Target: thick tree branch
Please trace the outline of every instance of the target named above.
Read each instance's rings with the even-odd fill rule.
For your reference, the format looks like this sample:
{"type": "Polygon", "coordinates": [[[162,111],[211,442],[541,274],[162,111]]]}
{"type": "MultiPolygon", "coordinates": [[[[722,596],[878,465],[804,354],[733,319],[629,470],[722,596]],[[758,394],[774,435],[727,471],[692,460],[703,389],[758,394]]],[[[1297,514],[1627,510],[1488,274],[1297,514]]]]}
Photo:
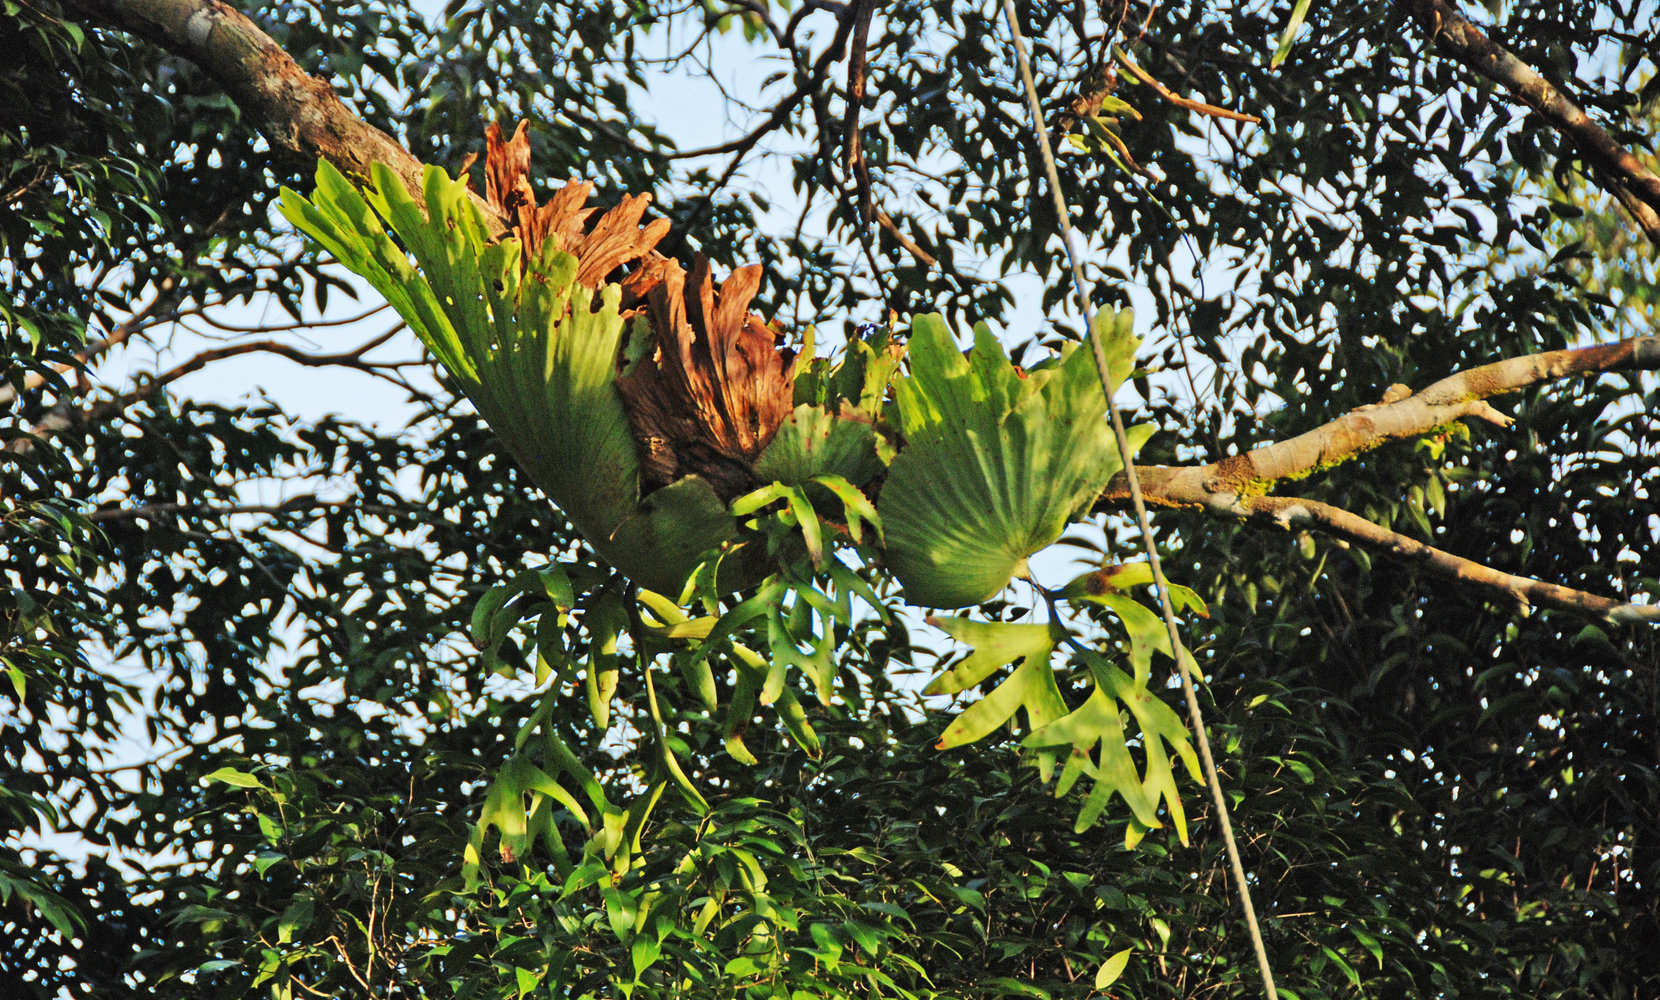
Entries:
{"type": "Polygon", "coordinates": [[[1549,352],[1504,360],[1444,378],[1415,395],[1404,388],[1387,396],[1384,403],[1361,407],[1313,431],[1253,451],[1222,463],[1248,461],[1250,478],[1268,482],[1301,477],[1342,462],[1391,441],[1418,437],[1456,420],[1474,416],[1505,427],[1512,422],[1485,402],[1489,397],[1515,391],[1543,382],[1581,374],[1660,369],[1660,337],[1643,337],[1612,344],[1549,352]]]}
{"type": "Polygon", "coordinates": [[[1463,16],[1448,0],[1400,0],[1436,46],[1483,76],[1507,88],[1514,98],[1532,109],[1575,143],[1600,182],[1620,203],[1653,242],[1660,245],[1660,176],[1624,147],[1577,104],[1542,75],[1496,43],[1463,16]]]}
{"type": "Polygon", "coordinates": [[[846,100],[843,128],[844,134],[844,160],[849,174],[855,185],[853,215],[861,229],[861,239],[866,237],[865,227],[872,221],[873,211],[870,176],[860,137],[860,118],[866,94],[866,80],[868,36],[877,0],[856,0],[856,10],[849,57],[846,100]]]}
{"type": "MultiPolygon", "coordinates": [[[[1382,403],[1361,407],[1306,433],[1204,466],[1146,467],[1141,473],[1151,506],[1200,509],[1210,504],[1205,498],[1216,495],[1262,493],[1284,479],[1297,479],[1332,467],[1389,442],[1418,437],[1460,419],[1475,416],[1505,426],[1511,421],[1484,402],[1488,397],[1579,374],[1660,369],[1660,337],[1649,336],[1606,345],[1555,351],[1504,360],[1446,377],[1416,394],[1393,390],[1382,403]]],[[[1111,506],[1125,500],[1123,478],[1115,478],[1101,498],[1111,506]]]]}
{"type": "MultiPolygon", "coordinates": [[[[309,163],[325,158],[349,176],[367,178],[371,163],[385,163],[410,190],[421,191],[422,163],[391,137],[350,112],[327,82],[308,74],[252,20],[220,0],[65,0],[65,9],[88,23],[121,29],[155,43],[171,53],[194,62],[218,82],[272,145],[309,163]]],[[[500,220],[475,196],[486,222],[498,237],[504,231],[500,220]]]]}
{"type": "MultiPolygon", "coordinates": [[[[1391,441],[1419,437],[1466,417],[1477,417],[1505,426],[1512,422],[1485,402],[1488,397],[1579,374],[1660,369],[1660,337],[1650,336],[1614,343],[1508,359],[1444,378],[1415,395],[1395,386],[1380,404],[1362,407],[1305,434],[1202,466],[1138,466],[1145,503],[1150,507],[1201,511],[1220,518],[1318,529],[1384,554],[1413,561],[1438,574],[1486,586],[1524,604],[1534,603],[1619,620],[1660,619],[1660,608],[1629,605],[1550,584],[1510,576],[1401,536],[1338,508],[1312,501],[1269,495],[1275,484],[1327,469],[1391,441]]],[[[1130,504],[1124,476],[1116,476],[1097,502],[1099,507],[1118,509],[1130,504]]]]}

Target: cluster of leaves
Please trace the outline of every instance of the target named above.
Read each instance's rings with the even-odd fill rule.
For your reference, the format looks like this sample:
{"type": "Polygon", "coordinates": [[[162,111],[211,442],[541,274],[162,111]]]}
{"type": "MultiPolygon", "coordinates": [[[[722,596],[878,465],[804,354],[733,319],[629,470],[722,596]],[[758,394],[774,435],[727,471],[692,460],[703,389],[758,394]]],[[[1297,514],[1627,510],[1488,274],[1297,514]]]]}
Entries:
{"type": "MultiPolygon", "coordinates": [[[[515,238],[489,245],[462,183],[429,166],[419,197],[382,166],[362,194],[325,162],[313,202],[284,190],[284,214],[386,296],[501,434],[505,444],[597,549],[638,583],[661,580],[703,603],[707,615],[691,622],[674,601],[646,591],[664,637],[698,640],[673,660],[694,680],[705,711],[719,707],[716,653],[732,661],[726,747],[740,759],[754,759],[740,740],[757,702],[778,705],[781,721],[809,752],[819,745],[792,689],[791,667],[809,677],[821,704],[837,705],[837,651],[857,636],[854,595],[892,621],[871,585],[835,554],[810,491],[840,509],[845,534],[875,583],[891,570],[911,604],[957,607],[991,600],[1097,496],[1122,465],[1105,420],[1104,396],[1130,372],[1137,342],[1129,314],[1100,313],[1095,337],[1108,369],[1098,373],[1090,352],[1072,350],[1024,371],[1015,367],[983,323],[965,360],[939,315],[919,317],[912,326],[905,376],[894,383],[895,447],[873,429],[894,365],[886,338],[857,344],[849,371],[824,361],[811,366],[800,403],[755,461],[757,478],[774,482],[734,501],[726,515],[738,520],[779,502],[777,516],[749,521],[746,541],[728,527],[705,480],[687,475],[642,502],[629,434],[611,382],[624,359],[646,348],[620,342],[619,285],[579,286],[579,260],[551,239],[530,259],[515,238]],[[762,537],[780,568],[748,596],[723,609],[739,553],[762,537]],[[889,467],[878,508],[859,490],[878,468],[878,454],[889,467]],[[810,567],[828,576],[826,589],[799,565],[802,548],[810,567]],[[417,271],[387,229],[416,257],[417,271]]],[[[1131,842],[1159,824],[1158,807],[1167,802],[1184,842],[1187,830],[1164,746],[1172,745],[1197,777],[1198,764],[1181,721],[1148,690],[1154,641],[1140,628],[1128,632],[1134,678],[1073,639],[1093,693],[1070,713],[1050,662],[1063,627],[963,620],[941,626],[977,650],[928,688],[935,695],[973,690],[1013,659],[1021,664],[946,732],[941,748],[969,744],[997,730],[1022,708],[1046,775],[1066,747],[1061,793],[1086,773],[1094,785],[1078,825],[1089,828],[1115,792],[1135,808],[1131,842]],[[1146,741],[1146,774],[1135,766],[1118,716],[1122,705],[1136,720],[1146,741]]],[[[640,735],[655,745],[656,767],[645,792],[627,809],[614,805],[557,734],[545,732],[546,771],[520,756],[508,764],[490,792],[467,867],[473,879],[484,832],[498,826],[511,857],[542,839],[565,870],[571,863],[554,828],[559,808],[589,830],[589,846],[620,867],[637,851],[656,799],[671,780],[703,812],[709,805],[680,766],[655,693],[647,635],[628,626],[626,604],[609,591],[593,599],[581,645],[590,712],[603,731],[618,682],[619,633],[629,632],[651,713],[640,735]],[[579,791],[598,812],[592,818],[573,795],[579,791]]],[[[537,684],[552,678],[537,718],[552,714],[572,652],[556,635],[578,598],[562,566],[494,590],[475,613],[474,638],[495,657],[509,629],[527,613],[539,615],[537,684]]],[[[1119,592],[1099,602],[1138,624],[1154,616],[1119,592]]],[[[631,339],[668,336],[636,318],[631,339]]],[[[697,350],[693,345],[659,344],[659,350],[697,350]]]]}
{"type": "MultiPolygon", "coordinates": [[[[822,718],[823,753],[810,755],[789,740],[757,741],[753,763],[722,752],[721,730],[707,716],[679,716],[679,744],[721,795],[701,815],[672,807],[626,861],[583,852],[568,813],[544,836],[571,841],[569,859],[551,867],[513,853],[508,833],[490,837],[475,885],[464,886],[444,867],[467,837],[463,824],[408,809],[410,792],[428,800],[444,783],[479,774],[477,764],[434,752],[374,787],[349,783],[325,795],[319,789],[358,773],[348,762],[299,769],[221,770],[208,775],[227,808],[241,802],[242,830],[227,840],[246,861],[215,893],[182,911],[192,934],[207,941],[197,981],[229,996],[257,987],[283,995],[374,988],[396,995],[515,997],[549,990],[570,995],[766,997],[799,993],[830,996],[1084,995],[1106,959],[1129,948],[1165,955],[1179,885],[1125,887],[1148,860],[1102,839],[1080,837],[1007,745],[961,759],[935,753],[938,726],[918,724],[913,708],[890,695],[869,700],[873,712],[859,720],[822,718]]],[[[495,780],[518,794],[534,795],[540,783],[508,767],[495,780]]],[[[579,732],[566,729],[572,747],[591,763],[608,757],[579,732]]],[[[1140,963],[1128,968],[1126,983],[1159,981],[1140,963]]],[[[1214,916],[1220,904],[1200,897],[1193,902],[1214,916]]],[[[1169,948],[1168,960],[1184,967],[1192,960],[1169,948]]],[[[1162,985],[1152,995],[1182,995],[1162,985]]]]}
{"type": "MultiPolygon", "coordinates": [[[[721,713],[702,709],[702,676],[657,670],[658,721],[642,683],[617,687],[610,729],[654,735],[629,755],[573,710],[538,712],[536,652],[503,640],[493,675],[458,638],[489,588],[522,572],[528,550],[570,561],[580,544],[481,425],[441,398],[400,433],[151,393],[79,424],[48,409],[77,401],[72,355],[176,277],[179,307],[271,291],[286,306],[339,287],[270,231],[264,204],[279,184],[305,185],[314,165],[277,162],[209,78],[143,42],[74,27],[51,0],[0,3],[0,133],[4,380],[16,389],[37,371],[54,391],[10,399],[0,471],[6,571],[0,725],[0,928],[0,982],[25,996],[241,996],[256,992],[408,995],[909,994],[1085,996],[1110,958],[1134,948],[1111,992],[1133,996],[1248,995],[1256,982],[1229,909],[1211,815],[1188,804],[1189,848],[1150,833],[1131,854],[1110,825],[1083,833],[995,735],[955,753],[891,686],[910,669],[910,638],[779,608],[803,660],[836,665],[835,705],[792,683],[806,728],[733,723],[743,683],[762,701],[768,679],[732,666],[716,680],[721,713]],[[666,790],[636,851],[595,839],[660,778],[665,746],[709,805],[666,790]],[[550,731],[604,794],[535,811],[536,770],[552,776],[550,731]],[[335,491],[271,513],[220,514],[260,478],[335,491]],[[477,824],[494,787],[519,794],[524,831],[477,824]],[[48,824],[82,842],[71,854],[26,836],[48,824]],[[470,843],[478,860],[476,893],[461,876],[470,843]],[[161,754],[136,758],[123,729],[161,754]]],[[[1656,938],[1655,638],[1542,614],[1519,618],[1355,550],[1167,515],[1172,574],[1204,596],[1212,617],[1191,627],[1220,749],[1282,992],[1295,995],[1650,996],[1656,976],[1634,957],[1656,938]]],[[[1472,363],[1601,336],[1611,310],[1568,249],[1599,207],[1549,195],[1546,173],[1576,171],[1557,139],[1412,37],[1390,3],[1316,4],[1277,72],[1267,66],[1287,12],[1164,2],[1117,40],[1167,84],[1267,119],[1260,131],[1211,124],[1137,90],[1115,133],[1152,177],[1126,175],[1106,157],[1072,157],[1064,179],[1086,237],[1119,241],[1100,275],[1149,288],[1171,365],[1190,353],[1196,398],[1154,398],[1152,459],[1219,458],[1472,363]]],[[[814,142],[794,176],[849,247],[868,235],[884,266],[866,269],[794,230],[768,236],[705,158],[682,168],[640,101],[644,42],[688,21],[673,5],[454,4],[437,30],[399,3],[248,3],[293,54],[428,161],[454,165],[485,117],[535,117],[543,174],[581,173],[612,193],[648,191],[715,259],[768,261],[774,301],[806,317],[868,316],[874,302],[994,319],[1015,297],[1008,273],[1059,274],[1053,221],[1019,121],[994,8],[939,1],[887,6],[869,38],[861,137],[876,202],[942,266],[932,269],[863,229],[842,163],[845,89],[829,77],[782,124],[814,142]]],[[[1657,590],[1655,391],[1632,378],[1525,393],[1516,429],[1378,450],[1308,492],[1506,569],[1633,595],[1657,590]]],[[[1653,56],[1640,6],[1549,1],[1500,11],[1501,38],[1607,121],[1631,124],[1653,56]]],[[[1052,111],[1071,99],[1084,43],[1067,8],[1037,4],[1023,12],[1052,111]]],[[[600,643],[581,663],[641,653],[600,643]]],[[[1034,610],[1010,603],[986,611],[1011,622],[1034,610]]],[[[1109,637],[1123,616],[1088,610],[1109,637]]],[[[640,627],[682,628],[646,608],[640,627]]],[[[1653,297],[1641,274],[1620,294],[1653,297]]]]}
{"type": "Polygon", "coordinates": [[[16,389],[32,377],[63,385],[52,363],[72,360],[93,314],[109,306],[81,287],[85,275],[129,265],[140,273],[165,268],[166,251],[153,249],[163,228],[155,205],[166,165],[148,162],[123,109],[123,94],[141,91],[158,68],[75,27],[35,16],[23,3],[0,4],[0,44],[8,55],[0,74],[0,190],[0,378],[7,384],[9,416],[0,430],[6,460],[0,463],[0,537],[5,548],[6,592],[0,595],[0,668],[6,675],[7,704],[0,729],[0,931],[10,940],[30,943],[1,959],[54,968],[55,948],[29,942],[36,923],[62,936],[87,932],[89,908],[110,914],[111,869],[100,863],[77,875],[55,857],[27,855],[16,843],[22,833],[62,826],[76,795],[101,783],[87,774],[88,748],[112,739],[128,693],[120,683],[85,663],[81,642],[107,634],[107,605],[89,579],[96,567],[98,532],[58,482],[73,476],[71,461],[29,432],[48,414],[16,389]]]}

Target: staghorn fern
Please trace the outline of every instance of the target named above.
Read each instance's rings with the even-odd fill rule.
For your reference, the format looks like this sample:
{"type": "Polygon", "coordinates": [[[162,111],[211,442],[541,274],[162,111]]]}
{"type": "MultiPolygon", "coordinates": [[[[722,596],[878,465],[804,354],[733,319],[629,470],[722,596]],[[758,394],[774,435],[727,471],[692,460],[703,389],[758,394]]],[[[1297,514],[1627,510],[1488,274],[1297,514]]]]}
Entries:
{"type": "MultiPolygon", "coordinates": [[[[323,161],[311,200],[284,189],[281,210],[292,222],[382,293],[457,382],[517,461],[605,560],[648,589],[675,595],[711,551],[744,547],[745,534],[727,504],[775,480],[796,487],[822,476],[880,493],[876,510],[887,530],[881,556],[913,604],[955,608],[989,600],[1099,494],[1121,463],[1103,418],[1105,401],[1088,352],[1071,350],[1025,373],[1014,367],[983,324],[965,358],[938,314],[914,319],[909,354],[887,336],[853,344],[841,366],[815,362],[799,388],[795,352],[780,347],[782,333],[746,309],[759,286],[759,268],[740,268],[718,286],[701,256],[688,273],[653,251],[667,224],[639,225],[647,199],[631,197],[596,218],[585,207],[590,185],[574,181],[538,206],[528,180],[529,147],[523,124],[510,142],[492,125],[485,169],[487,202],[512,234],[495,241],[465,182],[429,165],[419,199],[379,164],[361,190],[323,161]],[[910,363],[884,413],[885,396],[903,358],[910,363]]],[[[1136,344],[1127,316],[1102,313],[1115,381],[1129,373],[1136,344]]],[[[721,590],[751,586],[767,569],[757,545],[722,564],[721,590]]],[[[1139,427],[1131,436],[1138,446],[1150,431],[1139,427]]]]}
{"type": "MultiPolygon", "coordinates": [[[[1014,576],[1025,576],[1027,557],[1055,542],[1068,522],[1088,507],[1122,465],[1105,416],[1105,402],[1094,363],[1087,350],[1074,348],[1028,373],[1016,369],[985,325],[976,326],[974,347],[966,357],[958,351],[942,316],[930,315],[915,319],[909,348],[910,374],[895,383],[895,404],[906,445],[892,463],[877,507],[886,529],[885,565],[901,580],[910,603],[943,608],[968,606],[992,599],[1014,576]]],[[[1114,387],[1129,374],[1138,340],[1131,334],[1129,314],[1100,313],[1094,322],[1103,327],[1114,387]]],[[[1151,435],[1151,427],[1136,427],[1130,433],[1131,444],[1137,448],[1151,435]]]]}
{"type": "Polygon", "coordinates": [[[619,309],[623,288],[613,284],[591,289],[576,281],[581,261],[549,239],[530,257],[516,237],[490,242],[482,213],[471,203],[464,183],[429,165],[424,174],[424,207],[388,169],[375,165],[370,184],[361,192],[325,161],[320,164],[312,201],[284,189],[281,209],[290,220],[383,294],[464,391],[530,478],[550,496],[601,556],[641,584],[675,592],[706,550],[737,539],[737,525],[708,483],[690,475],[642,502],[636,446],[627,413],[616,391],[616,361],[627,325],[619,309]]]}

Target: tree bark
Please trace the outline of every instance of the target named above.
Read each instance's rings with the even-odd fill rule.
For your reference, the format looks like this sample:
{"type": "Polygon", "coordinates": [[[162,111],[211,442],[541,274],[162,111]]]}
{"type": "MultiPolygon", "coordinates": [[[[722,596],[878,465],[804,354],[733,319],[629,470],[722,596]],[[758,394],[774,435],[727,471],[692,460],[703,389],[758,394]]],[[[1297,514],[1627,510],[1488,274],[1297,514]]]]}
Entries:
{"type": "MultiPolygon", "coordinates": [[[[274,147],[311,163],[326,158],[350,178],[367,179],[369,165],[378,162],[390,167],[411,191],[421,191],[423,164],[394,139],[348,109],[328,82],[307,73],[251,19],[221,0],[65,0],[65,11],[87,23],[119,29],[145,39],[178,56],[194,62],[211,76],[274,147]]],[[[483,213],[495,237],[504,231],[498,216],[487,210],[483,213]]]]}

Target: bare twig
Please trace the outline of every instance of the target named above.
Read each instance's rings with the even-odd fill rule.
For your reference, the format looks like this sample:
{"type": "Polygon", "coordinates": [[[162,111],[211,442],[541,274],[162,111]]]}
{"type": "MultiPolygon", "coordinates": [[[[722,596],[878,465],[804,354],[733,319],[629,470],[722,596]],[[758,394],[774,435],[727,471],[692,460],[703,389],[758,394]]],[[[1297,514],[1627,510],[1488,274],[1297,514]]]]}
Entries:
{"type": "Polygon", "coordinates": [[[1161,97],[1168,102],[1183,109],[1208,116],[1257,124],[1263,124],[1260,117],[1223,108],[1181,96],[1171,91],[1145,70],[1124,50],[1118,49],[1115,54],[1136,79],[1150,87],[1161,97]]]}
{"type": "Polygon", "coordinates": [[[774,42],[781,48],[786,48],[790,47],[783,32],[772,19],[767,5],[758,0],[739,0],[736,7],[756,17],[773,38],[774,42]]]}
{"type": "MultiPolygon", "coordinates": [[[[1100,14],[1108,23],[1098,38],[1098,47],[1092,50],[1090,33],[1087,28],[1088,4],[1084,2],[1074,3],[1066,9],[1080,47],[1088,54],[1087,64],[1079,76],[1079,91],[1056,117],[1056,131],[1062,135],[1070,133],[1080,120],[1092,117],[1098,112],[1108,96],[1116,89],[1118,78],[1110,57],[1114,41],[1118,36],[1128,13],[1128,0],[1100,4],[1100,14]]],[[[1150,17],[1153,4],[1148,6],[1150,17]]]]}
{"type": "Polygon", "coordinates": [[[646,147],[638,144],[625,133],[598,119],[584,114],[568,105],[559,107],[558,113],[580,126],[600,135],[608,139],[634,155],[657,162],[662,162],[684,155],[646,147]]]}
{"type": "Polygon", "coordinates": [[[345,326],[357,323],[389,308],[385,302],[354,315],[332,320],[319,319],[278,325],[242,326],[217,321],[205,311],[198,311],[198,317],[202,322],[218,330],[230,333],[251,334],[266,334],[302,330],[316,328],[345,326]]]}
{"type": "Polygon", "coordinates": [[[823,82],[830,66],[841,59],[852,21],[844,21],[832,42],[815,63],[812,73],[799,80],[794,90],[775,106],[761,124],[743,136],[717,145],[690,150],[661,154],[664,160],[683,159],[734,153],[740,157],[754,147],[760,140],[783,124],[803,99],[823,82]]]}
{"type": "Polygon", "coordinates": [[[849,36],[854,26],[854,18],[842,16],[836,35],[815,61],[811,74],[798,75],[797,87],[776,106],[759,127],[737,140],[701,150],[671,154],[671,159],[730,152],[734,154],[731,162],[713,187],[700,196],[694,208],[681,221],[682,230],[692,230],[712,203],[714,197],[735,175],[744,157],[763,138],[787,121],[798,105],[821,86],[831,66],[844,56],[849,36]]]}
{"type": "Polygon", "coordinates": [[[223,505],[169,502],[129,507],[107,507],[87,512],[86,517],[91,521],[102,522],[165,517],[216,518],[246,514],[264,514],[269,515],[302,514],[337,509],[346,509],[384,515],[403,513],[396,508],[352,500],[325,500],[309,494],[291,498],[278,504],[229,504],[223,505]]]}
{"type": "Polygon", "coordinates": [[[795,33],[805,16],[812,11],[817,10],[829,11],[840,20],[847,21],[851,4],[834,0],[805,0],[792,14],[786,25],[784,36],[784,47],[793,50],[795,33]]]}
{"type": "Polygon", "coordinates": [[[354,980],[358,982],[368,994],[372,995],[375,991],[368,981],[361,975],[352,961],[344,943],[337,935],[331,935],[327,940],[334,944],[342,963],[354,980]]]}
{"type": "MultiPolygon", "coordinates": [[[[158,283],[156,294],[139,310],[104,337],[75,352],[73,363],[56,364],[52,367],[60,374],[70,373],[128,341],[132,336],[166,320],[179,299],[177,277],[168,276],[158,283]]],[[[30,372],[25,375],[21,391],[29,392],[37,390],[46,384],[47,377],[39,372],[30,372]]],[[[9,405],[20,394],[18,388],[9,384],[0,384],[0,406],[9,405]]]]}
{"type": "Polygon", "coordinates": [[[130,390],[89,408],[77,415],[59,415],[34,429],[37,434],[48,435],[59,432],[77,420],[92,421],[103,419],[121,411],[165,386],[216,361],[248,353],[270,353],[307,367],[345,367],[389,380],[402,387],[408,387],[404,381],[389,374],[399,369],[424,365],[425,361],[376,362],[365,360],[363,355],[386,341],[391,333],[378,336],[350,351],[333,354],[312,354],[288,344],[267,340],[242,342],[202,352],[130,390]]]}
{"type": "Polygon", "coordinates": [[[1615,197],[1654,244],[1660,244],[1660,176],[1622,145],[1559,88],[1469,22],[1449,0],[1400,0],[1436,46],[1479,74],[1505,87],[1517,101],[1531,108],[1576,145],[1600,184],[1615,197]]]}
{"type": "Polygon", "coordinates": [[[884,210],[878,209],[875,212],[875,219],[895,240],[902,247],[919,260],[931,267],[938,267],[937,259],[924,250],[898,228],[889,215],[884,210]]]}

